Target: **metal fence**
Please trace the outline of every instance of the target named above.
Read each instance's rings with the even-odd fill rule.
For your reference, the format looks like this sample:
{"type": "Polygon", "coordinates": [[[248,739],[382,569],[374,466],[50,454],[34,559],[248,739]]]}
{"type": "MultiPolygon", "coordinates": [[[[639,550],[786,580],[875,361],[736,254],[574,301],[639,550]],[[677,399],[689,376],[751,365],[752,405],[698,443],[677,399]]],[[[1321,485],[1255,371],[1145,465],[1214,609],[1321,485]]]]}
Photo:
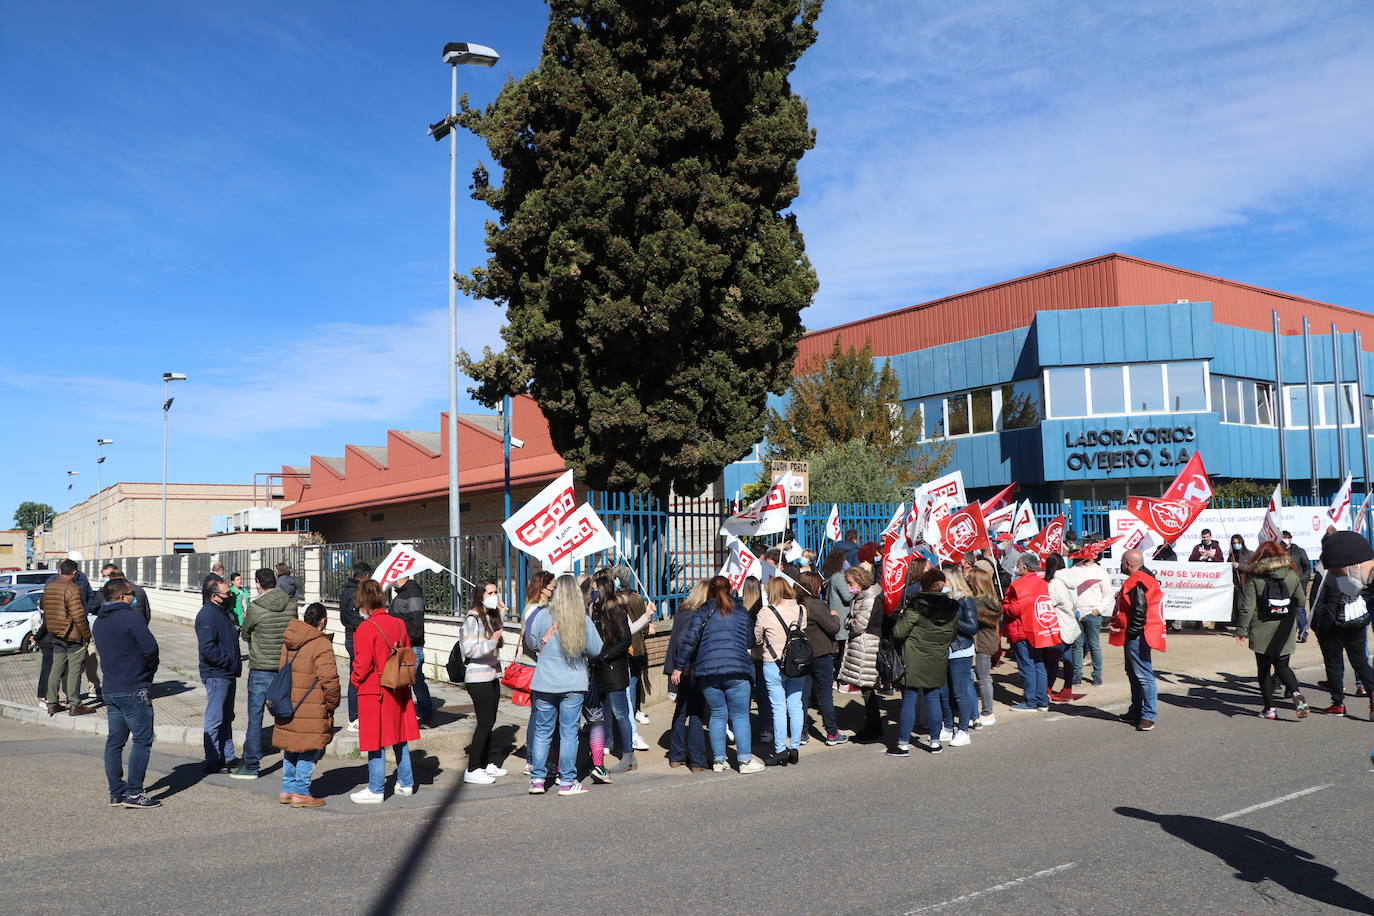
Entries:
{"type": "Polygon", "coordinates": [[[182,555],[163,555],[161,565],[161,572],[159,578],[159,583],[161,588],[181,590],[183,581],[182,572],[183,568],[182,555]]]}
{"type": "Polygon", "coordinates": [[[210,574],[213,556],[207,553],[197,553],[185,555],[186,567],[186,572],[182,590],[199,592],[206,577],[210,574]]]}

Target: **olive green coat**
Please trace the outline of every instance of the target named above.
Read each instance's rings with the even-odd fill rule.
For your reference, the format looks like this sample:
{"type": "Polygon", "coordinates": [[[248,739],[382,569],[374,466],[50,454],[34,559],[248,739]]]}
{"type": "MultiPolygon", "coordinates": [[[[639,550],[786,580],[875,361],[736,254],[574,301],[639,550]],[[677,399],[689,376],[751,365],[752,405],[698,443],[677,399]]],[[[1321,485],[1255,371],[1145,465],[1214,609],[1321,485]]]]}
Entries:
{"type": "Polygon", "coordinates": [[[1306,597],[1298,574],[1292,567],[1288,556],[1266,558],[1250,567],[1245,577],[1238,620],[1238,635],[1248,636],[1251,650],[1257,653],[1274,659],[1290,655],[1295,651],[1298,619],[1306,605],[1306,597]],[[1263,604],[1270,580],[1281,581],[1290,599],[1288,613],[1281,616],[1261,615],[1258,610],[1263,604]]]}
{"type": "Polygon", "coordinates": [[[937,592],[922,592],[905,603],[901,616],[894,628],[893,638],[901,644],[906,671],[903,681],[905,687],[913,689],[930,689],[944,686],[948,677],[949,651],[956,633],[958,602],[947,595],[937,592]]]}

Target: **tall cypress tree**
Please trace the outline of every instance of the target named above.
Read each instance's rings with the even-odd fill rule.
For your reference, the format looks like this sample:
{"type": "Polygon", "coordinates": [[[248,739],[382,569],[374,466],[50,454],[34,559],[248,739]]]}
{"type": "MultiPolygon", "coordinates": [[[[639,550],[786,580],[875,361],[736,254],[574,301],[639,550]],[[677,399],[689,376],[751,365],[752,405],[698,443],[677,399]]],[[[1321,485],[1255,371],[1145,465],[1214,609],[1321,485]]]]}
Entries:
{"type": "Polygon", "coordinates": [[[500,215],[487,229],[488,263],[464,280],[467,292],[506,307],[505,352],[462,358],[478,399],[491,405],[503,395],[528,390],[547,414],[555,447],[589,486],[619,491],[697,493],[760,440],[768,392],[782,393],[788,385],[802,328],[800,315],[818,286],[790,205],[798,194],[797,162],[815,143],[804,102],[791,91],[789,75],[815,37],[822,0],[553,0],[540,63],[520,80],[508,83],[484,113],[464,107],[463,123],[484,139],[504,175],[496,187],[482,166],[474,172],[474,195],[500,215]]]}

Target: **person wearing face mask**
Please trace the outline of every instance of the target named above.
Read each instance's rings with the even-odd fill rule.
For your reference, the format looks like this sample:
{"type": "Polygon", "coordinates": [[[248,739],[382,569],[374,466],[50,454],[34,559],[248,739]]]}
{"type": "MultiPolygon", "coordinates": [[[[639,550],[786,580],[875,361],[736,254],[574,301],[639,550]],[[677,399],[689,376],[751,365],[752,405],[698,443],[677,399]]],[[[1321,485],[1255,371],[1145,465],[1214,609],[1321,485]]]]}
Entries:
{"type": "MultiPolygon", "coordinates": [[[[887,756],[906,757],[910,756],[910,739],[916,725],[917,702],[922,704],[927,735],[927,751],[932,754],[941,754],[944,719],[942,701],[948,682],[950,648],[956,636],[960,619],[960,604],[953,597],[944,571],[932,567],[921,576],[919,593],[905,601],[900,616],[893,629],[893,640],[900,644],[905,669],[897,734],[887,756]]],[[[960,745],[969,743],[967,730],[963,729],[953,735],[960,745]]],[[[976,611],[973,611],[973,625],[969,629],[976,629],[976,611]]]]}
{"type": "Polygon", "coordinates": [[[1235,627],[1239,618],[1240,607],[1242,594],[1242,574],[1252,560],[1253,552],[1247,548],[1243,536],[1236,535],[1231,538],[1231,547],[1228,559],[1233,569],[1233,609],[1230,623],[1230,627],[1235,627]]]}
{"type": "MultiPolygon", "coordinates": [[[[1306,551],[1293,541],[1291,532],[1285,530],[1281,532],[1281,543],[1297,570],[1302,589],[1305,595],[1311,594],[1309,590],[1313,574],[1312,564],[1306,551]]],[[[1308,627],[1308,617],[1306,603],[1301,610],[1298,620],[1297,642],[1305,643],[1307,639],[1308,627]]]]}
{"type": "Polygon", "coordinates": [[[468,749],[468,766],[462,781],[471,784],[489,784],[508,773],[492,760],[491,737],[499,706],[499,679],[502,669],[499,652],[503,639],[503,616],[506,610],[495,582],[489,580],[484,582],[465,618],[460,638],[463,657],[466,662],[464,685],[473,703],[476,725],[468,749]]]}
{"type": "Polygon", "coordinates": [[[859,689],[864,698],[865,724],[855,737],[859,741],[882,739],[884,732],[881,701],[876,688],[879,680],[877,657],[883,632],[882,589],[866,566],[861,565],[849,567],[843,574],[845,585],[851,597],[850,614],[845,624],[849,634],[841,664],[840,682],[859,689]]]}
{"type": "Polygon", "coordinates": [[[1369,693],[1369,718],[1374,721],[1374,672],[1367,656],[1367,635],[1370,616],[1367,602],[1374,601],[1374,591],[1366,586],[1365,577],[1374,562],[1374,549],[1364,537],[1355,532],[1337,531],[1323,539],[1320,561],[1326,573],[1320,586],[1312,617],[1312,627],[1322,651],[1332,704],[1321,712],[1340,716],[1346,713],[1344,690],[1344,660],[1348,657],[1358,684],[1362,684],[1369,693]]]}

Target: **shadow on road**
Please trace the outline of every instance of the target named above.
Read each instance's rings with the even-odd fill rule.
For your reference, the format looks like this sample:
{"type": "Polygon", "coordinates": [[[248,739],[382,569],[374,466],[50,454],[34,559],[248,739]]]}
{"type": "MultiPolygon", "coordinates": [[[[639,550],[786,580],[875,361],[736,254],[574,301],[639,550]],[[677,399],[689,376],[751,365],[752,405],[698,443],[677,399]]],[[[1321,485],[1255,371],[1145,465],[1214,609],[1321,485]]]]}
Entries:
{"type": "Polygon", "coordinates": [[[187,789],[201,782],[205,776],[204,761],[197,761],[179,764],[152,785],[147,787],[146,792],[157,800],[162,801],[187,789]],[[163,790],[160,794],[154,795],[159,789],[163,790]]]}
{"type": "MultiPolygon", "coordinates": [[[[378,893],[369,911],[370,916],[388,916],[401,910],[407,890],[411,887],[423,864],[427,853],[432,848],[443,825],[443,820],[449,809],[458,803],[465,784],[460,777],[445,793],[441,802],[433,814],[417,829],[411,842],[396,860],[398,864],[386,886],[378,893]]],[[[364,765],[362,778],[366,779],[366,769],[364,765]]]]}
{"type": "MultiPolygon", "coordinates": [[[[1133,807],[1116,807],[1115,812],[1123,816],[1156,823],[1167,833],[1215,856],[1235,870],[1235,878],[1257,886],[1267,881],[1280,886],[1295,896],[1359,913],[1374,914],[1374,900],[1339,882],[1337,870],[1314,861],[1314,855],[1256,830],[1197,816],[1156,814],[1133,807]]],[[[1257,892],[1263,894],[1263,889],[1256,887],[1257,892]]],[[[1280,905],[1282,901],[1269,901],[1280,905]]]]}

